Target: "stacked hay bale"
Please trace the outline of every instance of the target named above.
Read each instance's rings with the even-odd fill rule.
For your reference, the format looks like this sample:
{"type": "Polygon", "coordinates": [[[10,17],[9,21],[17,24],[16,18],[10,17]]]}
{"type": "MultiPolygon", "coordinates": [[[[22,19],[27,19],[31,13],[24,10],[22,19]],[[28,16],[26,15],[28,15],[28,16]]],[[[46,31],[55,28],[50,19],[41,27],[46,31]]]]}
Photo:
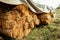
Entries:
{"type": "MultiPolygon", "coordinates": [[[[25,4],[22,4],[15,7],[12,9],[6,12],[3,12],[2,11],[0,12],[0,32],[10,37],[12,37],[12,38],[19,38],[20,39],[23,38],[24,36],[27,36],[34,27],[35,25],[43,24],[44,23],[44,24],[50,24],[51,21],[52,21],[52,18],[53,18],[53,14],[50,12],[51,14],[41,13],[41,14],[36,14],[32,12],[29,7],[26,5],[25,4]],[[51,15],[52,14],[52,15],[51,15]]],[[[6,10],[5,11],[6,11],[6,10]]]]}
{"type": "Polygon", "coordinates": [[[39,21],[37,17],[34,13],[29,10],[28,6],[21,4],[23,5],[15,6],[17,7],[9,11],[4,13],[0,13],[0,23],[1,21],[0,31],[6,35],[7,35],[13,38],[20,38],[20,39],[25,36],[27,36],[30,32],[32,28],[34,28],[35,25],[39,25],[39,21]]]}

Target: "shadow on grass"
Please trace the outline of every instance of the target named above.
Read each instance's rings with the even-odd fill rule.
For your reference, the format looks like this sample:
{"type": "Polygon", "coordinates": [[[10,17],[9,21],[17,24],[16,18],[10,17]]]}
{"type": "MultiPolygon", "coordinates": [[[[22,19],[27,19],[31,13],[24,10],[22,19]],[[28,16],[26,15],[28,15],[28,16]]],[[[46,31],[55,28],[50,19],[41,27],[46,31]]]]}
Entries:
{"type": "Polygon", "coordinates": [[[47,26],[47,24],[43,25],[45,24],[39,24],[41,25],[36,25],[35,28],[44,28],[42,27],[47,26]]]}

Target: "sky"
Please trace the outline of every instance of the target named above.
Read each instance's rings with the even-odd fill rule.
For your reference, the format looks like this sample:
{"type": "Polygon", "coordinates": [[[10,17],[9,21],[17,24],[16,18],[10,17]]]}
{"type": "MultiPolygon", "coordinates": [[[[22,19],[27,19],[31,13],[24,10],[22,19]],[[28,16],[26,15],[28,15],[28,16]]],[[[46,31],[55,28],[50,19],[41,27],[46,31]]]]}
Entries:
{"type": "Polygon", "coordinates": [[[49,6],[55,9],[57,8],[60,3],[60,0],[33,0],[33,2],[45,5],[49,6]]]}

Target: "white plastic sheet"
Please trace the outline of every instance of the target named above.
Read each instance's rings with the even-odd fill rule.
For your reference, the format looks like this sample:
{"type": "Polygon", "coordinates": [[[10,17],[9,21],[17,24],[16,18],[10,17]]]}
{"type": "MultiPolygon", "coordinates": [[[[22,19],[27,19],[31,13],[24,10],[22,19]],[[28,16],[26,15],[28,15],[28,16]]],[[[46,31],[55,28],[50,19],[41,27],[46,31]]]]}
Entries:
{"type": "Polygon", "coordinates": [[[31,0],[34,2],[38,4],[46,5],[55,9],[57,8],[60,3],[60,0],[31,0]]]}
{"type": "MultiPolygon", "coordinates": [[[[55,12],[55,9],[58,7],[59,4],[60,4],[60,1],[59,0],[31,0],[37,8],[38,7],[43,12],[49,13],[51,9],[52,12],[55,12]]],[[[30,7],[31,10],[35,12],[36,12],[32,7],[30,7]]],[[[29,5],[29,6],[31,6],[29,5]]],[[[29,3],[28,3],[29,4],[29,3]]]]}
{"type": "MultiPolygon", "coordinates": [[[[36,6],[41,10],[44,12],[49,12],[50,10],[54,11],[59,5],[60,4],[60,0],[30,0],[33,1],[36,6]],[[48,7],[48,8],[47,9],[47,7],[48,7]]],[[[21,4],[26,2],[26,0],[0,0],[2,2],[4,2],[10,4],[15,4],[13,5],[17,4],[15,5],[21,4]]],[[[36,12],[30,5],[28,6],[30,7],[32,11],[36,12]]]]}

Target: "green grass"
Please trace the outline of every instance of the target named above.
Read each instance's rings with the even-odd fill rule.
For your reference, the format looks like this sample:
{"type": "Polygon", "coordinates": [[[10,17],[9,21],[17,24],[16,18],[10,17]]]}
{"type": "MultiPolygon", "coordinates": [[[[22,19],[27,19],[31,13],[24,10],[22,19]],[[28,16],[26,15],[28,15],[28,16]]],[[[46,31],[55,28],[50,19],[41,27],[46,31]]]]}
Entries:
{"type": "Polygon", "coordinates": [[[57,13],[60,13],[60,9],[56,9],[57,13]]]}
{"type": "Polygon", "coordinates": [[[55,21],[50,24],[51,25],[43,26],[38,26],[38,28],[35,27],[30,33],[28,36],[26,36],[20,40],[60,40],[60,9],[58,9],[56,10],[57,14],[56,15],[56,19],[54,20],[55,21]]]}

